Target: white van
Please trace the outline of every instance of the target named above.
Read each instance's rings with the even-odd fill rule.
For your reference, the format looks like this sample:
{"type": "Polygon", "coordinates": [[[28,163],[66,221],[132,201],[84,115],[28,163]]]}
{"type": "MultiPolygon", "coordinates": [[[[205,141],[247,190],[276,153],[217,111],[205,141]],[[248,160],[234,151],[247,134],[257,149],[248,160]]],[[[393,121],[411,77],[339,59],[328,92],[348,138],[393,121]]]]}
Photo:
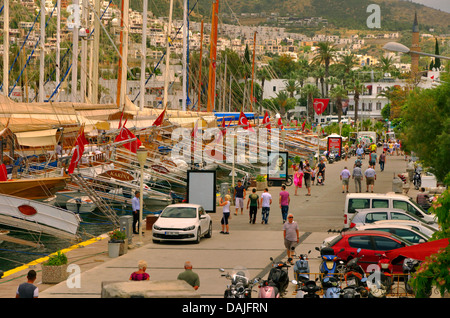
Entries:
{"type": "Polygon", "coordinates": [[[427,222],[436,222],[436,216],[423,210],[417,203],[407,196],[390,192],[385,194],[373,193],[355,193],[347,194],[346,197],[344,211],[344,229],[348,229],[352,218],[357,209],[370,209],[379,208],[400,209],[413,214],[427,222]]]}

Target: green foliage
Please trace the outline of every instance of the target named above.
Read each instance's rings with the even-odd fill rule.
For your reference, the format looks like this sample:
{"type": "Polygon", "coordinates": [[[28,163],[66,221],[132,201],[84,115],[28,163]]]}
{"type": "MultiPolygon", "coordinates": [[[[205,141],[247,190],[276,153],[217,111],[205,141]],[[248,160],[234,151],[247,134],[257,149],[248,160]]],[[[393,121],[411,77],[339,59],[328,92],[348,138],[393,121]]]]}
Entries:
{"type": "Polygon", "coordinates": [[[66,255],[60,251],[57,252],[57,253],[50,256],[47,262],[43,263],[44,266],[58,266],[67,264],[68,260],[66,255]]]}
{"type": "Polygon", "coordinates": [[[110,241],[122,241],[126,239],[126,234],[123,232],[117,229],[109,233],[110,241]]]}
{"type": "Polygon", "coordinates": [[[256,181],[259,182],[264,182],[265,181],[265,177],[262,175],[257,175],[256,177],[256,181]]]}

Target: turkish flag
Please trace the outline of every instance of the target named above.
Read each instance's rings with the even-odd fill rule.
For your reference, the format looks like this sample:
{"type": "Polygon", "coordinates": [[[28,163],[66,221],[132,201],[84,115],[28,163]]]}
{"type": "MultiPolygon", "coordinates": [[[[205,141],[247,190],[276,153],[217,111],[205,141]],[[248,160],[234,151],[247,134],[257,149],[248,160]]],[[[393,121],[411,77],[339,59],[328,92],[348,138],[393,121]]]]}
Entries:
{"type": "Polygon", "coordinates": [[[76,140],[75,145],[72,156],[71,161],[69,165],[68,172],[68,174],[72,174],[75,168],[78,164],[84,152],[84,146],[89,143],[88,142],[84,134],[84,128],[82,128],[82,129],[76,140]]]}
{"type": "Polygon", "coordinates": [[[321,115],[324,112],[328,105],[329,101],[329,99],[314,99],[313,106],[315,111],[317,115],[321,115]]]}
{"type": "Polygon", "coordinates": [[[266,124],[267,124],[266,127],[266,128],[270,130],[271,129],[270,120],[269,116],[267,111],[266,110],[263,120],[263,122],[261,123],[266,124]]]}
{"type": "MultiPolygon", "coordinates": [[[[126,120],[118,135],[116,137],[114,142],[118,142],[130,139],[136,138],[136,137],[129,129],[125,127],[127,120],[126,120]]],[[[123,145],[123,146],[133,153],[136,153],[139,146],[140,147],[142,142],[138,139],[135,140],[124,144],[123,145]]]]}
{"type": "Polygon", "coordinates": [[[154,122],[152,126],[159,126],[163,123],[165,112],[165,108],[154,122]]]}
{"type": "Polygon", "coordinates": [[[283,127],[284,129],[283,123],[281,118],[279,118],[278,121],[278,125],[282,131],[283,127]]]}
{"type": "Polygon", "coordinates": [[[252,127],[244,113],[241,110],[239,118],[239,125],[244,126],[242,127],[246,130],[248,129],[252,131],[253,131],[252,127]]]}

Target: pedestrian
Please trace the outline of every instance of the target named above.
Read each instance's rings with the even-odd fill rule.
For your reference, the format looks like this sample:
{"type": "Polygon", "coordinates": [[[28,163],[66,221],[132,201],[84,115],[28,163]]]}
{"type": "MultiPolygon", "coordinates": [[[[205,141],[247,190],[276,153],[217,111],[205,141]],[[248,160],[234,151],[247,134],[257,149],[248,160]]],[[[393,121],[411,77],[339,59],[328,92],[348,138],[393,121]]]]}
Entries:
{"type": "Polygon", "coordinates": [[[305,188],[306,186],[308,193],[305,195],[307,196],[311,196],[311,181],[313,172],[308,162],[305,166],[304,171],[304,176],[305,188]]]}
{"type": "Polygon", "coordinates": [[[356,150],[356,154],[359,159],[362,159],[364,154],[364,149],[363,149],[361,144],[358,144],[358,146],[356,150]]]}
{"type": "Polygon", "coordinates": [[[230,217],[230,213],[231,197],[228,193],[227,195],[220,199],[219,205],[223,207],[223,216],[221,220],[221,225],[222,229],[221,234],[229,234],[229,223],[228,221],[230,217]]]}
{"type": "Polygon", "coordinates": [[[344,153],[345,157],[345,161],[347,161],[348,157],[349,147],[347,143],[344,147],[345,155],[344,153]]]}
{"type": "Polygon", "coordinates": [[[261,200],[260,205],[262,208],[262,221],[261,223],[267,224],[270,211],[270,207],[272,203],[272,197],[270,193],[268,192],[268,188],[265,188],[263,193],[261,195],[261,200]]]}
{"type": "Polygon", "coordinates": [[[133,234],[139,234],[140,226],[140,219],[139,221],[140,215],[140,192],[138,191],[135,192],[135,197],[131,200],[132,204],[133,222],[132,226],[133,228],[133,234]]]}
{"type": "Polygon", "coordinates": [[[369,166],[371,166],[375,167],[377,158],[377,154],[376,154],[375,150],[372,150],[369,156],[369,166]]]}
{"type": "Polygon", "coordinates": [[[397,156],[399,155],[400,145],[399,140],[396,140],[395,145],[394,143],[394,148],[397,156]]]}
{"type": "Polygon", "coordinates": [[[200,287],[200,282],[199,275],[192,270],[193,267],[191,263],[192,262],[186,261],[184,265],[184,267],[185,271],[181,272],[176,279],[180,280],[184,280],[196,290],[200,287]]]}
{"type": "Polygon", "coordinates": [[[355,192],[360,193],[361,193],[361,183],[363,179],[363,175],[361,167],[361,165],[355,165],[353,169],[352,177],[355,181],[355,192]]]}
{"type": "Polygon", "coordinates": [[[383,147],[383,151],[386,153],[388,150],[388,145],[387,140],[384,140],[383,147]]]}
{"type": "Polygon", "coordinates": [[[346,168],[348,167],[344,167],[340,174],[340,179],[342,182],[342,193],[344,193],[346,191],[348,193],[349,184],[349,180],[351,175],[350,171],[346,168]]]}
{"type": "Polygon", "coordinates": [[[289,208],[290,199],[288,190],[287,192],[286,190],[286,186],[284,185],[281,186],[281,191],[279,195],[279,202],[282,215],[282,216],[283,223],[287,222],[286,221],[289,208]]]}
{"type": "Polygon", "coordinates": [[[244,203],[244,202],[246,195],[246,190],[244,186],[242,185],[242,181],[238,179],[238,183],[234,190],[235,204],[236,208],[235,215],[239,214],[238,213],[238,210],[240,207],[241,211],[241,215],[243,215],[244,203]]]}
{"type": "Polygon", "coordinates": [[[37,274],[35,270],[29,270],[27,276],[27,282],[25,282],[19,285],[17,290],[16,293],[16,298],[38,298],[39,294],[39,292],[38,287],[34,285],[35,279],[36,281],[37,274]]]}
{"type": "Polygon", "coordinates": [[[369,192],[369,186],[371,187],[371,191],[373,194],[374,183],[376,179],[376,175],[375,171],[372,166],[369,166],[369,168],[365,170],[364,175],[366,178],[366,184],[367,188],[366,192],[369,192]]]}
{"type": "Polygon", "coordinates": [[[295,196],[299,195],[297,193],[298,188],[302,188],[303,174],[304,176],[303,170],[299,167],[297,167],[295,172],[294,175],[295,194],[295,196]]]}
{"type": "Polygon", "coordinates": [[[384,171],[384,169],[386,161],[386,153],[384,150],[381,155],[380,153],[379,162],[381,172],[382,171],[384,171]]]}
{"type": "Polygon", "coordinates": [[[291,257],[296,246],[299,242],[299,228],[297,222],[293,221],[293,215],[289,213],[288,218],[288,222],[284,222],[283,226],[284,244],[287,250],[288,263],[289,262],[292,266],[293,264],[292,257],[291,257]]]}
{"type": "Polygon", "coordinates": [[[257,212],[260,206],[259,203],[259,197],[256,193],[256,189],[254,187],[252,190],[252,194],[249,195],[249,198],[247,202],[247,209],[249,209],[249,223],[254,224],[255,224],[257,212]]]}
{"type": "Polygon", "coordinates": [[[147,266],[147,262],[143,260],[140,260],[138,263],[138,271],[133,272],[130,276],[129,280],[136,281],[141,281],[148,280],[150,279],[150,275],[147,273],[146,272],[147,266]]]}
{"type": "MultiPolygon", "coordinates": [[[[323,185],[323,179],[322,172],[318,172],[317,177],[317,185],[323,185]]],[[[313,185],[314,181],[313,179],[312,183],[313,185]]],[[[311,178],[314,179],[313,177],[311,178]]]]}
{"type": "Polygon", "coordinates": [[[318,165],[318,170],[319,174],[321,171],[323,180],[322,185],[324,185],[325,179],[326,178],[325,175],[325,171],[326,167],[323,159],[320,159],[320,163],[318,165]]]}

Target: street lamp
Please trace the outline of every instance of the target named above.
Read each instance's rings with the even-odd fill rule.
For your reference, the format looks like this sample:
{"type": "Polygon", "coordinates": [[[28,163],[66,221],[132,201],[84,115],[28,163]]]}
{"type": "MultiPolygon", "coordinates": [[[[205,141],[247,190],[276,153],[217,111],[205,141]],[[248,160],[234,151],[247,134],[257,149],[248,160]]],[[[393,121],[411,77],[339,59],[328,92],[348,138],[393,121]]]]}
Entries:
{"type": "Polygon", "coordinates": [[[411,51],[409,48],[404,45],[400,43],[394,42],[387,42],[383,47],[383,49],[388,51],[397,52],[408,54],[415,54],[433,57],[437,58],[450,60],[450,57],[449,57],[438,55],[422,52],[415,51],[411,51]]]}
{"type": "Polygon", "coordinates": [[[139,200],[140,204],[139,213],[139,244],[140,246],[143,242],[142,237],[142,229],[143,209],[143,197],[144,199],[143,190],[143,186],[144,166],[146,162],[147,156],[147,149],[143,146],[141,145],[137,150],[137,158],[140,165],[140,196],[139,200]]]}

